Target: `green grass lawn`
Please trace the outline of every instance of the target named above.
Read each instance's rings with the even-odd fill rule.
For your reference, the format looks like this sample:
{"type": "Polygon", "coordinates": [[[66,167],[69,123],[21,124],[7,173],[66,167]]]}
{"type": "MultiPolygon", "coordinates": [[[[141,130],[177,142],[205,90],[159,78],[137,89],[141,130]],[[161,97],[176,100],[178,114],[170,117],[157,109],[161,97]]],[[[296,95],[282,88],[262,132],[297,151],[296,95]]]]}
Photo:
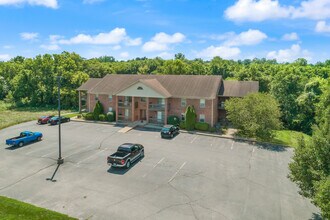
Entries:
{"type": "Polygon", "coordinates": [[[284,145],[293,147],[297,147],[299,138],[303,137],[303,138],[308,141],[312,138],[310,136],[305,134],[301,132],[294,131],[288,130],[280,130],[278,131],[274,131],[274,136],[272,140],[269,142],[276,144],[284,145]]]}
{"type": "Polygon", "coordinates": [[[19,220],[17,219],[26,220],[71,220],[76,219],[66,215],[52,211],[22,202],[12,199],[6,197],[0,196],[0,219],[5,220],[19,220]]]}
{"type": "MultiPolygon", "coordinates": [[[[15,108],[10,105],[10,104],[0,101],[0,129],[1,129],[17,124],[24,122],[35,120],[39,117],[43,115],[54,115],[58,114],[56,109],[46,108],[27,107],[21,108],[15,108]]],[[[73,117],[77,115],[77,113],[73,113],[70,111],[65,110],[61,112],[62,114],[68,117],[73,117]]]]}

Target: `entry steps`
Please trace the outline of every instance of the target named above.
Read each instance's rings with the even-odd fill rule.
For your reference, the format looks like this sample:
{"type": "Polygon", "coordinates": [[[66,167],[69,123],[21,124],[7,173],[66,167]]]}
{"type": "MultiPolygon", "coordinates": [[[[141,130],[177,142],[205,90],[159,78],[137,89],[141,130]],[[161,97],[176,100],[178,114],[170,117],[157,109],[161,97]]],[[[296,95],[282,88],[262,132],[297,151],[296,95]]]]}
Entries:
{"type": "Polygon", "coordinates": [[[147,124],[147,122],[146,121],[140,122],[142,121],[137,121],[133,122],[129,124],[123,128],[118,131],[120,133],[126,133],[138,126],[143,126],[147,124]]]}

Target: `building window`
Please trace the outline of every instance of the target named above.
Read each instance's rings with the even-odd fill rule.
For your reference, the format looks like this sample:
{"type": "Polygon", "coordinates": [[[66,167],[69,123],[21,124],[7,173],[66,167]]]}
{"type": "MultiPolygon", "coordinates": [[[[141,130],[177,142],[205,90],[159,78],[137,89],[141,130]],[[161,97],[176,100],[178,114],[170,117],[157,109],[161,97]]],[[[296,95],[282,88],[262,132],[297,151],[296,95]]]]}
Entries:
{"type": "Polygon", "coordinates": [[[109,112],[112,112],[113,110],[112,106],[111,108],[110,106],[108,109],[109,112]]]}
{"type": "Polygon", "coordinates": [[[221,109],[225,109],[225,102],[223,101],[221,101],[220,106],[221,109]]]}
{"type": "Polygon", "coordinates": [[[199,117],[199,121],[201,122],[205,122],[205,115],[204,114],[200,114],[199,117]]]}
{"type": "Polygon", "coordinates": [[[141,102],[146,102],[146,97],[141,97],[140,101],[141,99],[141,102]]]}
{"type": "Polygon", "coordinates": [[[183,99],[182,97],[181,102],[181,107],[185,107],[187,103],[186,104],[186,99],[183,99]]]}
{"type": "Polygon", "coordinates": [[[98,94],[95,94],[95,100],[98,101],[99,99],[98,98],[98,94]]]}
{"type": "Polygon", "coordinates": [[[166,105],[165,104],[165,99],[163,98],[158,98],[158,104],[166,105]]]}
{"type": "Polygon", "coordinates": [[[200,108],[205,108],[205,99],[200,99],[200,108]]]}
{"type": "Polygon", "coordinates": [[[109,95],[109,102],[112,102],[113,98],[113,96],[111,95],[109,95]]]}
{"type": "Polygon", "coordinates": [[[140,86],[136,89],[139,90],[143,90],[143,87],[140,86]]]}

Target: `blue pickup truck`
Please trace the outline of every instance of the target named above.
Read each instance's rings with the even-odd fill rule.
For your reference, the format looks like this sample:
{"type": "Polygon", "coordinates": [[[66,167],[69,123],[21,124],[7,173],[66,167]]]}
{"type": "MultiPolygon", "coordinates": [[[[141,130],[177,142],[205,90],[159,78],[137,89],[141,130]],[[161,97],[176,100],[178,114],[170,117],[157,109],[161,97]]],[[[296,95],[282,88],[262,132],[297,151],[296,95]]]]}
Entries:
{"type": "Polygon", "coordinates": [[[21,147],[28,143],[35,141],[39,141],[41,140],[43,135],[39,132],[24,131],[22,132],[21,132],[19,136],[11,138],[6,140],[6,144],[12,146],[17,146],[21,147]]]}

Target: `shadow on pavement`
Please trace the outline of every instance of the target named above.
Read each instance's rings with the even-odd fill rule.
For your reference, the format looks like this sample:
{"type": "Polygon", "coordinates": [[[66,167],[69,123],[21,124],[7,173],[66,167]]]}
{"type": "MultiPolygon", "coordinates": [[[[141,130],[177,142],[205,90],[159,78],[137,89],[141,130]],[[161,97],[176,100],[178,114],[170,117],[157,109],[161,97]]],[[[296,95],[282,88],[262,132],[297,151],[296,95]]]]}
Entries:
{"type": "Polygon", "coordinates": [[[129,169],[128,167],[128,169],[124,167],[122,168],[116,167],[112,167],[112,166],[106,171],[109,173],[119,175],[124,175],[126,173],[140,162],[141,162],[143,158],[139,158],[139,159],[132,164],[131,165],[129,169]]]}
{"type": "Polygon", "coordinates": [[[313,213],[311,218],[309,219],[312,220],[322,220],[322,218],[320,214],[318,213],[313,213]]]}
{"type": "Polygon", "coordinates": [[[4,148],[7,150],[16,150],[22,148],[23,148],[30,145],[35,143],[39,141],[35,141],[33,142],[32,142],[25,144],[21,147],[17,145],[15,146],[11,146],[4,148]]]}

